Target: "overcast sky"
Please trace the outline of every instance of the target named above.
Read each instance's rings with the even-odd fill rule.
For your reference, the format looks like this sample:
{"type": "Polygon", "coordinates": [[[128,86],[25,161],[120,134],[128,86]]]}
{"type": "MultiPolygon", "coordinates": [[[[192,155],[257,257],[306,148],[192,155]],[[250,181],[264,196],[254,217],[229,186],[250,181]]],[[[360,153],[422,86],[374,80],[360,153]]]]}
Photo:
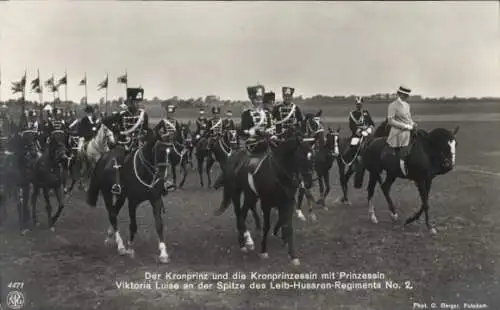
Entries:
{"type": "MultiPolygon", "coordinates": [[[[10,1],[0,3],[0,64],[2,80],[2,98],[11,98],[10,81],[20,79],[26,67],[29,81],[34,78],[38,67],[44,80],[53,73],[59,78],[67,69],[69,81],[68,91],[69,99],[78,100],[84,95],[84,88],[76,85],[87,71],[89,100],[96,101],[105,94],[95,87],[110,72],[109,98],[123,96],[125,87],[116,83],[116,78],[127,69],[129,76],[129,86],[144,86],[146,98],[179,96],[194,97],[216,94],[225,99],[246,99],[246,86],[259,82],[278,92],[283,85],[295,87],[297,95],[311,96],[316,94],[337,95],[360,95],[393,91],[402,83],[425,96],[500,96],[500,43],[499,6],[497,2],[408,2],[404,3],[362,2],[214,2],[124,2],[110,1],[96,2],[10,1]]],[[[28,98],[35,99],[35,95],[30,93],[28,98]]]]}

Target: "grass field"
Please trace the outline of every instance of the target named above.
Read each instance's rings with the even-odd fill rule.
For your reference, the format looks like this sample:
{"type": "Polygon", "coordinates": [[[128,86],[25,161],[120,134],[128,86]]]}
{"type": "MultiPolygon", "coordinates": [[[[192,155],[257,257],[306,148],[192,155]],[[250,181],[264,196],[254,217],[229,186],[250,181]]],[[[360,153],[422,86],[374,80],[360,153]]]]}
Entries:
{"type": "MultiPolygon", "coordinates": [[[[0,229],[0,265],[4,296],[9,281],[24,281],[25,309],[255,309],[339,309],[382,310],[416,309],[413,303],[438,303],[459,304],[463,310],[462,302],[488,304],[490,309],[500,309],[500,226],[499,194],[500,182],[500,146],[496,137],[500,129],[500,121],[477,121],[498,112],[498,105],[485,104],[480,106],[454,105],[413,106],[413,114],[421,116],[447,115],[446,121],[436,122],[422,120],[419,127],[428,128],[461,126],[457,139],[457,169],[436,179],[432,189],[430,215],[438,230],[438,236],[430,236],[422,222],[402,229],[402,221],[416,210],[420,203],[415,187],[407,181],[397,180],[392,192],[400,214],[400,221],[393,223],[380,190],[375,191],[375,203],[380,223],[376,226],[369,221],[364,190],[351,190],[352,206],[335,205],[334,201],[340,194],[336,166],[332,169],[333,189],[327,201],[330,210],[317,209],[318,222],[301,222],[295,218],[296,242],[302,264],[298,267],[290,266],[286,251],[275,238],[269,237],[269,260],[261,260],[258,255],[260,240],[259,233],[253,233],[257,250],[245,255],[238,249],[234,216],[230,210],[220,217],[214,217],[211,212],[219,206],[221,193],[200,187],[196,173],[191,171],[185,188],[165,197],[167,212],[165,216],[167,246],[172,260],[168,265],[157,265],[158,250],[151,209],[146,203],[138,211],[139,229],[135,244],[136,257],[119,256],[114,248],[106,248],[103,243],[108,225],[107,215],[102,205],[93,210],[83,202],[83,193],[75,193],[68,201],[55,233],[48,231],[45,224],[25,236],[18,235],[15,206],[9,206],[9,217],[0,229]],[[381,289],[355,290],[219,290],[133,290],[117,289],[115,280],[143,281],[145,272],[196,272],[317,272],[379,272],[385,274],[386,279],[401,283],[402,289],[385,289],[384,280],[381,289]],[[475,121],[467,120],[453,121],[453,116],[476,114],[475,121]],[[413,289],[405,289],[404,281],[409,281],[413,289]]],[[[346,117],[349,106],[322,107],[325,116],[346,117]]],[[[120,215],[120,227],[125,239],[128,234],[128,215],[125,208],[120,215]]],[[[376,119],[384,116],[386,105],[369,107],[376,119]]],[[[198,111],[180,111],[178,116],[192,118],[198,111]]],[[[45,219],[44,206],[39,202],[39,219],[45,219]]],[[[254,227],[249,216],[249,227],[254,227]]],[[[319,107],[306,107],[312,111],[319,107]]]]}

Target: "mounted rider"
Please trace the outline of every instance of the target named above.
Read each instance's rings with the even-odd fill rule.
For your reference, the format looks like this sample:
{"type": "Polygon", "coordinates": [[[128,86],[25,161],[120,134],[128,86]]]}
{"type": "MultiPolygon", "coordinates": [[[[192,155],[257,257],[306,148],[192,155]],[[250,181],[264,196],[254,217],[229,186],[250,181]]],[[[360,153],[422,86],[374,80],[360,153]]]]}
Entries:
{"type": "Polygon", "coordinates": [[[143,100],[144,90],[143,88],[127,88],[127,109],[116,115],[105,117],[113,119],[112,123],[117,123],[120,130],[120,134],[118,138],[118,143],[126,146],[126,149],[131,150],[135,149],[139,146],[144,130],[147,130],[148,126],[148,116],[145,110],[138,107],[138,103],[143,100]]]}
{"type": "Polygon", "coordinates": [[[50,133],[57,130],[62,130],[64,131],[66,127],[66,124],[63,118],[63,114],[61,109],[60,108],[56,108],[54,112],[54,115],[52,119],[49,118],[48,123],[48,133],[50,133]]]}
{"type": "Polygon", "coordinates": [[[171,145],[174,145],[177,132],[181,131],[180,130],[180,126],[179,122],[175,118],[176,106],[170,103],[166,108],[166,118],[163,118],[158,125],[157,129],[158,128],[161,135],[162,141],[163,141],[171,145]]]}
{"type": "Polygon", "coordinates": [[[301,127],[303,120],[303,116],[300,108],[293,103],[293,96],[295,89],[291,87],[282,87],[282,94],[283,102],[279,104],[274,106],[272,114],[274,123],[276,127],[276,135],[282,135],[292,129],[296,129],[301,127]]]}
{"type": "Polygon", "coordinates": [[[14,130],[15,126],[11,119],[8,115],[8,109],[7,104],[3,103],[0,107],[0,166],[2,166],[6,155],[7,149],[7,143],[10,137],[14,130]]]}
{"type": "Polygon", "coordinates": [[[199,116],[196,120],[196,128],[195,137],[197,141],[199,139],[206,134],[209,127],[207,118],[205,116],[205,109],[200,107],[199,116]]]}
{"type": "Polygon", "coordinates": [[[69,126],[70,130],[71,130],[77,126],[77,130],[79,138],[79,149],[81,150],[86,147],[86,146],[90,141],[97,133],[97,121],[95,116],[95,112],[93,106],[87,105],[84,110],[86,115],[79,121],[75,121],[69,126]]]}
{"type": "Polygon", "coordinates": [[[258,135],[261,132],[269,131],[272,125],[271,112],[265,107],[264,100],[265,88],[261,84],[256,86],[251,86],[247,87],[247,93],[253,107],[242,112],[241,117],[240,136],[244,139],[247,150],[252,153],[260,153],[267,150],[267,146],[258,135]]]}
{"type": "Polygon", "coordinates": [[[38,116],[35,110],[30,109],[28,112],[27,110],[26,127],[29,130],[39,131],[39,128],[38,116]]]}
{"type": "Polygon", "coordinates": [[[222,128],[224,131],[229,130],[236,130],[236,126],[233,119],[232,120],[232,115],[233,115],[231,110],[227,110],[225,114],[227,116],[223,119],[222,128]]]}
{"type": "Polygon", "coordinates": [[[350,112],[349,117],[349,127],[352,133],[350,141],[350,148],[352,149],[357,148],[357,146],[366,142],[366,137],[370,136],[373,133],[375,125],[370,114],[367,110],[363,108],[363,97],[356,97],[355,102],[356,108],[350,112]]]}
{"type": "Polygon", "coordinates": [[[387,144],[394,149],[396,154],[400,159],[400,164],[401,170],[404,176],[407,176],[406,159],[408,155],[411,135],[411,131],[416,128],[416,124],[412,119],[410,109],[410,105],[406,102],[412,90],[401,85],[397,91],[397,98],[389,104],[387,118],[388,124],[391,128],[387,140],[387,144]]]}
{"type": "Polygon", "coordinates": [[[117,141],[123,148],[116,148],[117,152],[113,155],[114,159],[114,164],[113,166],[116,170],[116,180],[111,189],[111,192],[116,195],[121,194],[121,187],[119,175],[119,170],[123,163],[127,154],[134,151],[140,147],[140,140],[143,136],[143,132],[149,128],[148,123],[148,116],[144,109],[138,108],[137,104],[143,100],[144,93],[144,89],[139,87],[140,88],[127,88],[127,100],[127,109],[117,114],[110,115],[103,118],[102,123],[111,129],[113,126],[117,126],[119,133],[117,141]]]}
{"type": "Polygon", "coordinates": [[[217,139],[222,134],[223,126],[223,120],[220,115],[220,107],[212,107],[211,112],[212,110],[212,116],[208,121],[208,147],[210,148],[214,139],[217,139]]]}

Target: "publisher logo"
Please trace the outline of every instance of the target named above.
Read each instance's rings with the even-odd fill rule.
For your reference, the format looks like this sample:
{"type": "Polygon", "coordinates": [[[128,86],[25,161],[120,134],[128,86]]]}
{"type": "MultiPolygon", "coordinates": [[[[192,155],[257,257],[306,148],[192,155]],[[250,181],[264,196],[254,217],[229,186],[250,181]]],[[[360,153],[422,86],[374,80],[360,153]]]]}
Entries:
{"type": "Polygon", "coordinates": [[[19,291],[10,291],[7,296],[7,298],[6,303],[8,308],[15,310],[21,309],[24,305],[24,301],[25,302],[23,293],[19,291]]]}

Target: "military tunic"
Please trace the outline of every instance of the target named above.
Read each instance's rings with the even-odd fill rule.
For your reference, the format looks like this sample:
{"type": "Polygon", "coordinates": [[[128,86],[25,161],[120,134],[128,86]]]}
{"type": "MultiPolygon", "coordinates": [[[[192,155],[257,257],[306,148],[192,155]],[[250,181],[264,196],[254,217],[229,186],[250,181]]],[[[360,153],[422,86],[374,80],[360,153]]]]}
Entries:
{"type": "Polygon", "coordinates": [[[354,110],[350,112],[349,119],[349,127],[352,133],[352,137],[357,135],[357,130],[360,128],[364,126],[368,127],[371,126],[375,126],[375,125],[369,113],[366,109],[361,109],[363,110],[354,110]]]}
{"type": "Polygon", "coordinates": [[[273,121],[276,127],[276,134],[279,135],[283,134],[289,130],[298,126],[302,123],[303,119],[302,113],[299,108],[293,103],[289,104],[285,103],[277,104],[273,109],[272,114],[273,121]]]}

